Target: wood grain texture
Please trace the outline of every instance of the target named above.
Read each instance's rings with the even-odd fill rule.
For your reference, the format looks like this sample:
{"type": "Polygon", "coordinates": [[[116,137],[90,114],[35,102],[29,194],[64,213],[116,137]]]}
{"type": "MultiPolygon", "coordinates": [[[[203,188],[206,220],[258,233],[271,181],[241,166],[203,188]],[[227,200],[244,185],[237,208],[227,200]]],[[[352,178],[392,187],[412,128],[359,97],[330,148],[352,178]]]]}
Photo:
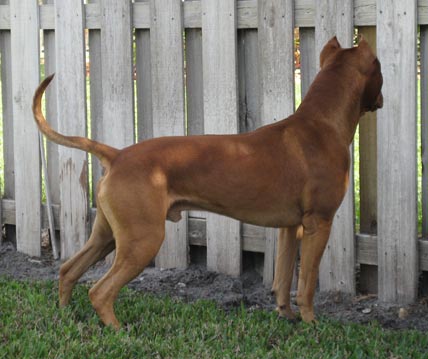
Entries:
{"type": "MultiPolygon", "coordinates": [[[[238,29],[256,29],[258,24],[257,13],[257,0],[240,0],[237,4],[237,25],[238,29]]],[[[354,0],[354,26],[376,26],[376,0],[354,0]]],[[[295,18],[295,27],[315,27],[316,0],[294,0],[295,18]]],[[[192,0],[184,3],[184,28],[201,28],[202,24],[201,9],[201,0],[192,0]]],[[[138,29],[150,29],[150,9],[148,4],[141,3],[136,1],[133,5],[133,26],[138,29]]],[[[89,29],[100,29],[101,25],[101,10],[98,4],[89,3],[85,5],[85,27],[89,29]]],[[[45,4],[40,6],[40,29],[55,29],[55,11],[53,5],[49,5],[45,4]]],[[[428,0],[418,0],[418,24],[423,25],[428,25],[428,0]]],[[[9,7],[6,5],[0,5],[0,30],[10,29],[10,18],[9,7]]]]}
{"type": "Polygon", "coordinates": [[[17,250],[33,256],[39,256],[41,252],[40,242],[41,226],[41,216],[40,212],[41,200],[41,174],[40,167],[39,134],[36,124],[32,120],[33,116],[31,110],[33,91],[39,84],[39,34],[38,7],[36,2],[31,0],[12,1],[10,5],[11,24],[11,48],[12,96],[14,156],[15,172],[16,230],[17,250]]]}
{"type": "MultiPolygon", "coordinates": [[[[202,34],[204,97],[204,132],[208,134],[217,134],[236,133],[238,129],[238,100],[237,77],[237,55],[236,2],[232,0],[221,0],[214,2],[210,0],[202,0],[202,34]]],[[[242,247],[239,222],[226,217],[213,214],[207,214],[207,263],[208,269],[232,275],[240,275],[242,268],[242,247]]]]}
{"type": "MultiPolygon", "coordinates": [[[[150,30],[136,29],[135,32],[136,57],[137,97],[137,138],[139,142],[153,137],[152,89],[151,68],[150,34],[150,30]]],[[[138,2],[145,3],[146,6],[150,6],[148,0],[138,0],[138,2]]]]}
{"type": "MultiPolygon", "coordinates": [[[[293,0],[268,0],[259,2],[258,13],[258,36],[261,95],[261,121],[263,125],[282,120],[294,112],[294,25],[293,0]]],[[[266,229],[266,244],[263,280],[266,286],[273,282],[276,245],[278,230],[266,229]]]]}
{"type": "Polygon", "coordinates": [[[103,0],[101,4],[101,42],[102,72],[102,92],[103,96],[102,101],[103,106],[102,131],[102,141],[116,148],[122,148],[131,145],[134,141],[134,113],[133,80],[132,45],[131,18],[131,4],[129,0],[103,0]]]}
{"type": "Polygon", "coordinates": [[[378,114],[377,130],[379,135],[377,148],[378,158],[378,235],[379,297],[380,301],[406,303],[414,301],[417,295],[418,262],[417,253],[417,215],[416,192],[416,17],[416,1],[377,0],[377,34],[378,56],[381,63],[384,81],[383,87],[384,107],[378,114]]]}
{"type": "MultiPolygon", "coordinates": [[[[182,6],[181,0],[150,0],[151,26],[150,38],[151,48],[152,88],[153,120],[153,131],[154,137],[185,134],[184,99],[183,40],[183,29],[182,6]]],[[[156,259],[156,265],[165,268],[177,267],[184,268],[188,265],[187,220],[187,213],[183,213],[183,219],[175,224],[167,221],[165,240],[156,259]]]]}
{"type": "MultiPolygon", "coordinates": [[[[355,291],[355,255],[354,222],[353,173],[353,165],[351,160],[349,187],[344,199],[335,216],[329,241],[323,256],[320,267],[320,289],[323,291],[340,291],[353,294],[355,291]]],[[[319,69],[319,55],[323,47],[330,38],[336,35],[342,47],[352,47],[353,33],[353,0],[348,0],[341,2],[331,0],[323,0],[316,2],[316,18],[315,39],[317,62],[317,66],[319,69]]],[[[353,153],[352,146],[349,152],[353,153]]]]}
{"type": "MultiPolygon", "coordinates": [[[[86,94],[85,69],[83,1],[78,0],[63,2],[57,2],[55,7],[56,15],[55,19],[56,53],[56,76],[58,108],[58,126],[59,132],[64,134],[86,136],[86,94]]],[[[87,163],[87,154],[81,151],[60,146],[59,151],[60,190],[61,208],[61,259],[68,258],[81,248],[88,238],[89,221],[88,210],[87,163]]]]}
{"type": "Polygon", "coordinates": [[[422,175],[422,234],[426,239],[428,236],[428,26],[420,26],[420,58],[421,84],[420,82],[421,90],[421,143],[422,175]]]}

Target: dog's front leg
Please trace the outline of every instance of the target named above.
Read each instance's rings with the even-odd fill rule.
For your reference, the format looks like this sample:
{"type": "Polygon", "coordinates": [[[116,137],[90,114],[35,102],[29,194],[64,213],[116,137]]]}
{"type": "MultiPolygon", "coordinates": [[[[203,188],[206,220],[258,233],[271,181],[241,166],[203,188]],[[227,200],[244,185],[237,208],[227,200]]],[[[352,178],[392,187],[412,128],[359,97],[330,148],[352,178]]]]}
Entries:
{"type": "Polygon", "coordinates": [[[329,238],[332,222],[332,220],[326,220],[319,218],[313,217],[307,219],[304,228],[301,246],[300,271],[299,275],[297,301],[303,321],[307,322],[311,322],[315,320],[313,305],[313,299],[317,283],[320,261],[329,238]]]}
{"type": "Polygon", "coordinates": [[[295,315],[291,309],[290,302],[290,293],[297,254],[299,245],[299,241],[297,238],[297,233],[300,226],[293,226],[295,227],[281,228],[279,232],[279,236],[277,246],[277,254],[275,266],[275,272],[272,292],[275,293],[277,305],[277,311],[281,317],[285,317],[290,320],[295,320],[295,315]]]}

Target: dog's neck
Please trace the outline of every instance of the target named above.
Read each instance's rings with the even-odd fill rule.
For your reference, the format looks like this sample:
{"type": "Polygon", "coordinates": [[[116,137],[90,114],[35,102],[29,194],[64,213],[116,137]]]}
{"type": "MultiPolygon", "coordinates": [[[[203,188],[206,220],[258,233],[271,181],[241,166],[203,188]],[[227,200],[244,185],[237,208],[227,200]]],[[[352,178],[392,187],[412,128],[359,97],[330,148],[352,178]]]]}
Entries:
{"type": "Polygon", "coordinates": [[[361,114],[361,99],[364,88],[364,82],[360,73],[352,74],[348,70],[343,77],[344,71],[338,71],[335,69],[327,69],[319,72],[297,111],[296,114],[306,114],[301,117],[319,123],[325,124],[327,128],[337,131],[349,144],[352,142],[361,114]]]}

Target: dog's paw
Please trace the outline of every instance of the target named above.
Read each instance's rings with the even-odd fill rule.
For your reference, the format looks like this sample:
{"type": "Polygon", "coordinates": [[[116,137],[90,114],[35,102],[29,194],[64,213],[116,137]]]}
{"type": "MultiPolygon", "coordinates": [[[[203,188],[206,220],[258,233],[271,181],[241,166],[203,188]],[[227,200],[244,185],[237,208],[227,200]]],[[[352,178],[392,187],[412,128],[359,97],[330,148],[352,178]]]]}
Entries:
{"type": "Polygon", "coordinates": [[[281,305],[283,306],[278,306],[276,309],[277,312],[279,317],[287,320],[292,323],[296,323],[299,321],[296,315],[291,309],[289,306],[281,305]]]}

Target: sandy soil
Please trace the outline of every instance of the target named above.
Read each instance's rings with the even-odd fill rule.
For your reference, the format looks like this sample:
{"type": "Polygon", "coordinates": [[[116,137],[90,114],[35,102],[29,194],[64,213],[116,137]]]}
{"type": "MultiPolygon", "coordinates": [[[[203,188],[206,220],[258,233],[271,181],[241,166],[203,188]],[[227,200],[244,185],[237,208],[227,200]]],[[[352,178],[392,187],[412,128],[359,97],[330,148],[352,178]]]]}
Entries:
{"type": "MultiPolygon", "coordinates": [[[[226,310],[238,306],[243,302],[249,309],[257,309],[261,308],[271,310],[275,308],[274,300],[269,291],[263,286],[261,276],[255,272],[246,272],[239,279],[207,271],[203,266],[192,265],[187,270],[163,270],[151,267],[146,269],[141,275],[129,284],[131,288],[160,295],[169,295],[189,302],[201,299],[213,300],[226,310]]],[[[315,305],[316,313],[345,322],[368,323],[377,320],[384,328],[401,329],[410,328],[428,332],[428,298],[422,298],[415,304],[403,308],[396,306],[379,303],[375,296],[360,296],[353,297],[336,293],[317,293],[315,305]]],[[[15,251],[11,243],[5,242],[0,245],[0,276],[5,276],[21,280],[57,280],[60,263],[53,260],[49,252],[45,252],[41,258],[32,258],[15,251]]],[[[97,280],[110,268],[105,262],[101,262],[88,271],[82,278],[82,282],[92,282],[97,280]]]]}

